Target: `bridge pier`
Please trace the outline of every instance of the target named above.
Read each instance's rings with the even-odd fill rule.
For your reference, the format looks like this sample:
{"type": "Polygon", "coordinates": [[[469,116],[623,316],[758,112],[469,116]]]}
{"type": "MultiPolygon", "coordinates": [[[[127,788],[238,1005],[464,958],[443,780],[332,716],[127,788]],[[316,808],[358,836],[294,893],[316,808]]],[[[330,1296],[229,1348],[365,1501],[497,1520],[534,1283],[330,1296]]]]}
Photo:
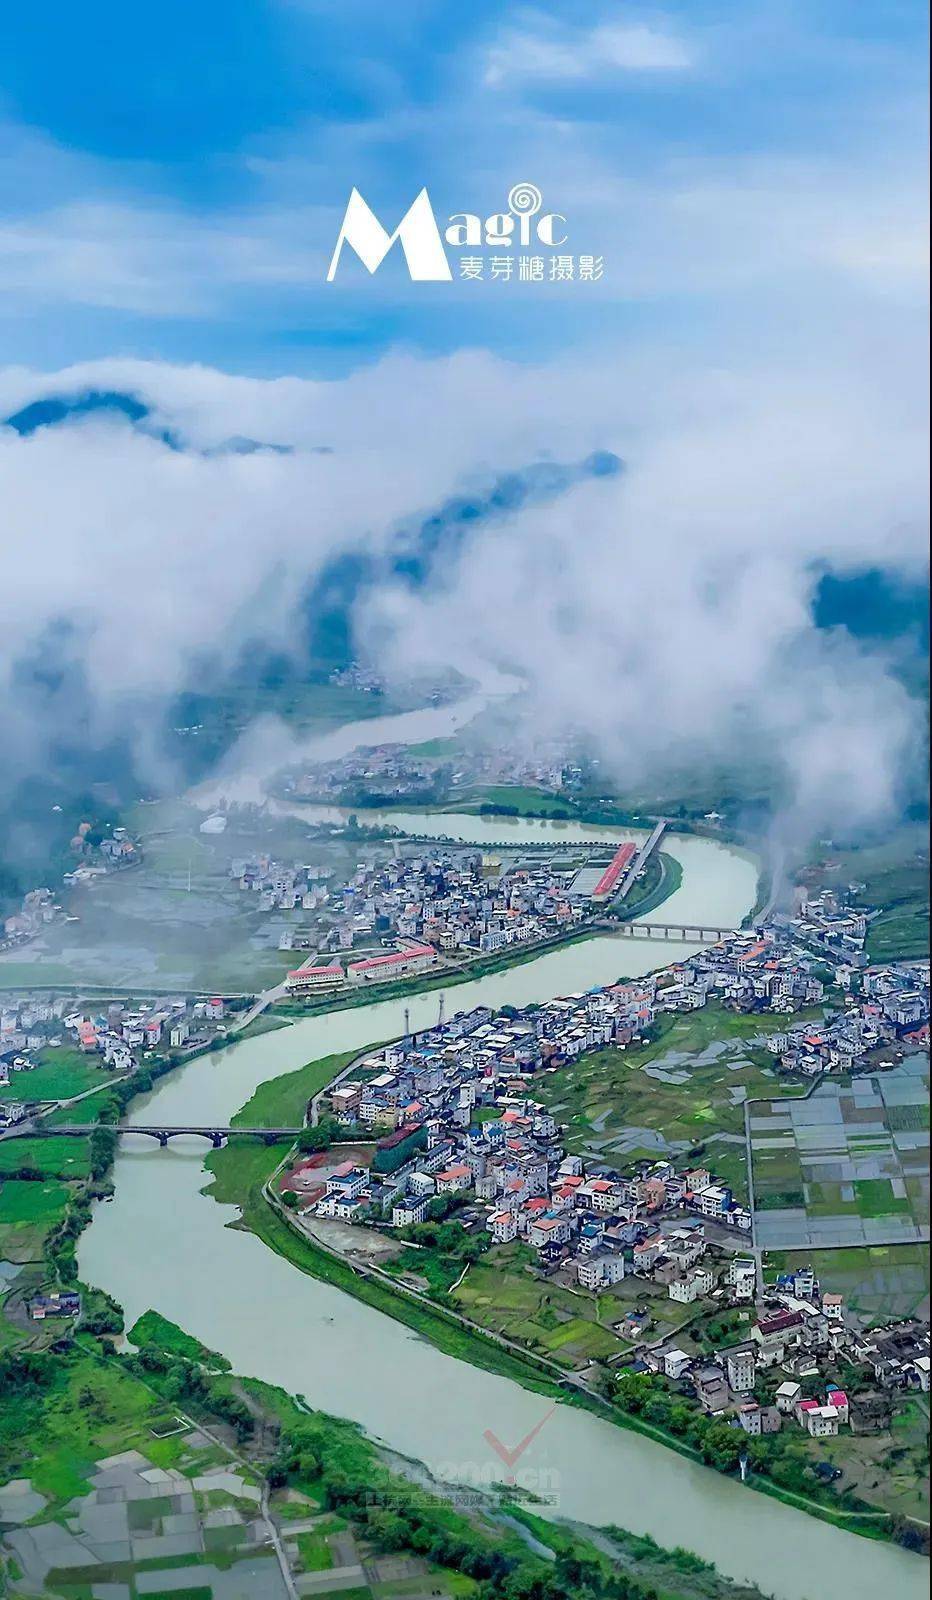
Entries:
{"type": "Polygon", "coordinates": [[[210,1135],[212,1146],[215,1150],[221,1148],[224,1142],[223,1136],[219,1132],[214,1132],[210,1135]]]}
{"type": "Polygon", "coordinates": [[[158,1141],[161,1148],[167,1148],[169,1140],[169,1136],[167,1133],[159,1131],[157,1134],[158,1141]]]}

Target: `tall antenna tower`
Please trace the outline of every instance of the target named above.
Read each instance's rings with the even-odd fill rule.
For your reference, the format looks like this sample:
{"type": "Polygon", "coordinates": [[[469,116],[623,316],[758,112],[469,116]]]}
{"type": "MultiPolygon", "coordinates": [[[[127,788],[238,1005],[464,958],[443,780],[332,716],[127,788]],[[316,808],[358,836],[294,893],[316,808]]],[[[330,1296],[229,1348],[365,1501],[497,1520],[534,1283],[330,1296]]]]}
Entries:
{"type": "Polygon", "coordinates": [[[444,1022],[445,1014],[445,995],[442,990],[439,997],[438,1026],[442,1027],[444,1022]]]}
{"type": "Polygon", "coordinates": [[[405,1006],[404,1011],[404,1031],[405,1037],[410,1037],[410,1011],[408,1006],[405,1006]]]}

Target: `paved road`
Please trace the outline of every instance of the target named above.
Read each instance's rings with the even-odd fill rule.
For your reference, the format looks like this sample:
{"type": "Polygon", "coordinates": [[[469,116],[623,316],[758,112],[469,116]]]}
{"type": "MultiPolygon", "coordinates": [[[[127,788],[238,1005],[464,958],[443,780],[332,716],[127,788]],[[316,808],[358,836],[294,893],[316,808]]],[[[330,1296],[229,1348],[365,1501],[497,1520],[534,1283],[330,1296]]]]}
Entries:
{"type": "Polygon", "coordinates": [[[244,1029],[267,1008],[278,1000],[284,998],[288,992],[284,981],[274,987],[267,990],[258,996],[253,1006],[238,1019],[231,1028],[231,1032],[240,1032],[244,1029]]]}

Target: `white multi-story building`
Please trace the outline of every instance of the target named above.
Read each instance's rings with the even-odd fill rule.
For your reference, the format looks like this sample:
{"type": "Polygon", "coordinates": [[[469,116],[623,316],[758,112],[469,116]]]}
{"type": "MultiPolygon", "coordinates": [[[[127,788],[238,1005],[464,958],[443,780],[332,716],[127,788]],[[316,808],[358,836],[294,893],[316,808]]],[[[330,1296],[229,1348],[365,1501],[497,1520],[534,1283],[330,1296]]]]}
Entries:
{"type": "Polygon", "coordinates": [[[577,1279],[581,1287],[596,1292],[613,1285],[623,1279],[625,1272],[624,1258],[619,1254],[610,1250],[596,1249],[595,1251],[577,1258],[576,1267],[577,1279]]]}
{"type": "Polygon", "coordinates": [[[733,1347],[723,1353],[729,1385],[735,1394],[748,1393],[753,1389],[756,1373],[756,1365],[754,1349],[751,1345],[746,1344],[733,1347]]]}

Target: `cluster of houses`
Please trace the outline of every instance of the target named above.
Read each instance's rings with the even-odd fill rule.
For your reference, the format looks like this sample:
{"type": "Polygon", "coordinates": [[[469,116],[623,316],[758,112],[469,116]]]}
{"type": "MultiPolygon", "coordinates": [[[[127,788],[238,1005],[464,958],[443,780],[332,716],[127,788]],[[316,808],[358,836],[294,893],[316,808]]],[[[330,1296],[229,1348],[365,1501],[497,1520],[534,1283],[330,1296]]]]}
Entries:
{"type": "Polygon", "coordinates": [[[100,1008],[83,1004],[72,996],[27,995],[7,995],[0,1010],[0,1127],[9,1126],[27,1116],[30,1103],[22,1097],[2,1101],[2,1090],[19,1074],[29,1074],[38,1064],[39,1053],[68,1046],[95,1060],[103,1069],[123,1074],[134,1071],[143,1056],[154,1051],[203,1049],[225,1031],[226,1001],[221,997],[192,998],[184,996],[168,999],[113,1002],[100,1008]]]}
{"type": "Polygon", "coordinates": [[[456,752],[455,761],[443,755],[419,755],[408,746],[390,743],[358,749],[337,759],[308,766],[289,781],[288,792],[303,797],[334,801],[345,797],[346,790],[394,801],[417,798],[426,788],[445,797],[468,787],[513,785],[536,788],[552,793],[565,792],[577,786],[582,776],[582,767],[566,760],[565,752],[554,742],[547,741],[528,755],[506,747],[456,752]]]}
{"type": "Polygon", "coordinates": [[[0,938],[0,951],[11,949],[28,942],[37,937],[48,925],[63,914],[63,909],[48,888],[37,888],[26,892],[18,909],[3,920],[3,932],[0,938]]]}
{"type": "Polygon", "coordinates": [[[55,1289],[34,1296],[28,1303],[28,1312],[33,1321],[43,1321],[50,1318],[78,1317],[81,1309],[81,1298],[79,1292],[63,1289],[55,1289]]]}
{"type": "Polygon", "coordinates": [[[400,800],[423,801],[426,790],[433,794],[439,775],[437,761],[414,754],[404,744],[385,744],[379,746],[359,749],[335,760],[315,764],[287,782],[287,792],[301,798],[333,802],[345,799],[348,791],[396,802],[400,800]]]}
{"type": "Polygon", "coordinates": [[[329,903],[329,892],[326,886],[333,874],[332,869],[323,866],[299,863],[283,864],[267,854],[260,854],[251,858],[234,860],[230,866],[230,875],[242,890],[257,894],[259,911],[289,910],[302,909],[310,911],[318,911],[329,903]]]}
{"type": "Polygon", "coordinates": [[[89,1055],[100,1054],[105,1064],[117,1070],[131,1071],[135,1063],[134,1052],[201,1048],[224,1029],[226,1001],[221,997],[194,998],[179,996],[174,998],[136,1003],[114,1001],[101,1012],[78,1011],[64,1018],[65,1029],[73,1032],[82,1051],[89,1055]]]}
{"type": "Polygon", "coordinates": [[[738,933],[698,952],[687,960],[668,967],[659,976],[658,998],[664,1010],[685,1012],[700,1009],[712,999],[743,1013],[765,1012],[790,1014],[822,1003],[826,987],[816,971],[817,960],[797,948],[780,930],[768,924],[765,929],[738,933]]]}
{"type": "Polygon", "coordinates": [[[803,886],[796,890],[796,914],[790,923],[791,930],[799,942],[820,952],[834,961],[848,960],[861,965],[871,914],[867,909],[856,904],[856,895],[864,887],[853,883],[844,890],[825,888],[812,896],[803,886]]]}
{"type": "Polygon", "coordinates": [[[881,1390],[889,1393],[905,1389],[917,1389],[928,1393],[930,1378],[930,1350],[929,1325],[916,1318],[872,1328],[852,1341],[853,1358],[869,1369],[873,1380],[881,1390]]]}
{"type": "MultiPolygon", "coordinates": [[[[746,1234],[751,1216],[704,1167],[680,1172],[668,1161],[641,1164],[631,1176],[565,1151],[554,1117],[527,1095],[531,1074],[602,1046],[631,1042],[654,1018],[654,980],[644,979],[549,1002],[526,1011],[495,1015],[483,1006],[369,1054],[329,1091],[329,1113],[345,1129],[382,1133],[374,1163],[377,1179],[361,1168],[318,1200],[327,1214],[351,1221],[389,1214],[396,1227],[426,1219],[432,1199],[455,1193],[470,1198],[496,1243],[520,1238],[534,1250],[543,1269],[565,1273],[585,1288],[599,1290],[622,1278],[631,1249],[657,1231],[655,1219],[678,1209],[746,1234]],[[398,1161],[379,1161],[381,1151],[398,1152],[398,1161]]],[[[634,1256],[633,1269],[653,1272],[669,1286],[670,1297],[689,1300],[704,1292],[703,1241],[691,1234],[659,1242],[634,1256]]]]}
{"type": "MultiPolygon", "coordinates": [[[[834,969],[834,984],[846,992],[845,1005],[817,1023],[807,1022],[768,1035],[764,1041],[782,1069],[811,1077],[827,1072],[851,1072],[868,1065],[870,1052],[892,1044],[922,1045],[928,1042],[929,1004],[929,962],[925,960],[853,969],[848,963],[834,969]]],[[[700,1008],[712,998],[742,1013],[769,1012],[788,1015],[820,1005],[825,998],[824,962],[797,942],[788,926],[770,922],[762,931],[737,934],[658,974],[657,1009],[687,1011],[700,1008]]]]}
{"type": "Polygon", "coordinates": [[[871,967],[863,973],[861,981],[862,1008],[880,1017],[879,1027],[893,1030],[896,1036],[927,1043],[930,1005],[930,962],[926,959],[871,967]]]}
{"type": "Polygon", "coordinates": [[[77,866],[64,875],[64,883],[70,887],[91,881],[96,877],[137,865],[143,860],[141,848],[125,827],[117,826],[102,838],[88,822],[82,822],[70,843],[71,850],[79,859],[77,866]]]}
{"type": "Polygon", "coordinates": [[[343,917],[356,936],[393,934],[401,939],[420,939],[442,951],[469,950],[487,952],[560,933],[581,920],[585,909],[566,893],[573,872],[554,866],[549,855],[545,860],[504,867],[484,863],[481,853],[453,852],[428,856],[398,857],[382,864],[359,867],[343,891],[343,917]]]}
{"type": "Polygon", "coordinates": [[[859,1369],[867,1383],[875,1382],[880,1387],[929,1391],[929,1325],[914,1321],[864,1333],[847,1319],[843,1295],[824,1291],[810,1267],[779,1275],[762,1293],[746,1339],[715,1352],[714,1359],[689,1353],[673,1344],[642,1351],[629,1370],[659,1373],[686,1388],[708,1414],[730,1413],[745,1432],[753,1436],[779,1431],[784,1421],[791,1420],[812,1437],[830,1437],[849,1424],[859,1431],[871,1431],[890,1422],[891,1400],[860,1381],[852,1397],[825,1375],[842,1361],[859,1369]],[[762,1375],[770,1373],[768,1404],[753,1395],[762,1375]]]}
{"type": "Polygon", "coordinates": [[[836,972],[836,983],[849,991],[845,1008],[817,1025],[808,1024],[770,1035],[766,1042],[783,1069],[813,1077],[831,1071],[852,1072],[864,1066],[869,1053],[887,1046],[920,1046],[928,1044],[929,1012],[929,961],[914,961],[863,969],[858,978],[857,992],[851,991],[851,969],[836,972]]]}
{"type": "Polygon", "coordinates": [[[378,695],[385,694],[386,680],[382,675],[356,662],[352,662],[346,668],[333,670],[328,681],[334,685],[351,688],[378,695]]]}
{"type": "Polygon", "coordinates": [[[543,859],[491,865],[477,852],[461,851],[422,855],[398,855],[386,861],[361,864],[341,892],[333,891],[314,957],[288,975],[287,984],[290,993],[306,993],[348,982],[381,980],[423,971],[444,955],[479,955],[497,952],[513,946],[537,943],[572,932],[587,916],[587,906],[568,891],[575,870],[554,860],[550,853],[543,859]],[[356,944],[371,952],[342,968],[338,952],[349,951],[356,944]],[[397,948],[387,954],[378,947],[397,940],[397,948]]]}

